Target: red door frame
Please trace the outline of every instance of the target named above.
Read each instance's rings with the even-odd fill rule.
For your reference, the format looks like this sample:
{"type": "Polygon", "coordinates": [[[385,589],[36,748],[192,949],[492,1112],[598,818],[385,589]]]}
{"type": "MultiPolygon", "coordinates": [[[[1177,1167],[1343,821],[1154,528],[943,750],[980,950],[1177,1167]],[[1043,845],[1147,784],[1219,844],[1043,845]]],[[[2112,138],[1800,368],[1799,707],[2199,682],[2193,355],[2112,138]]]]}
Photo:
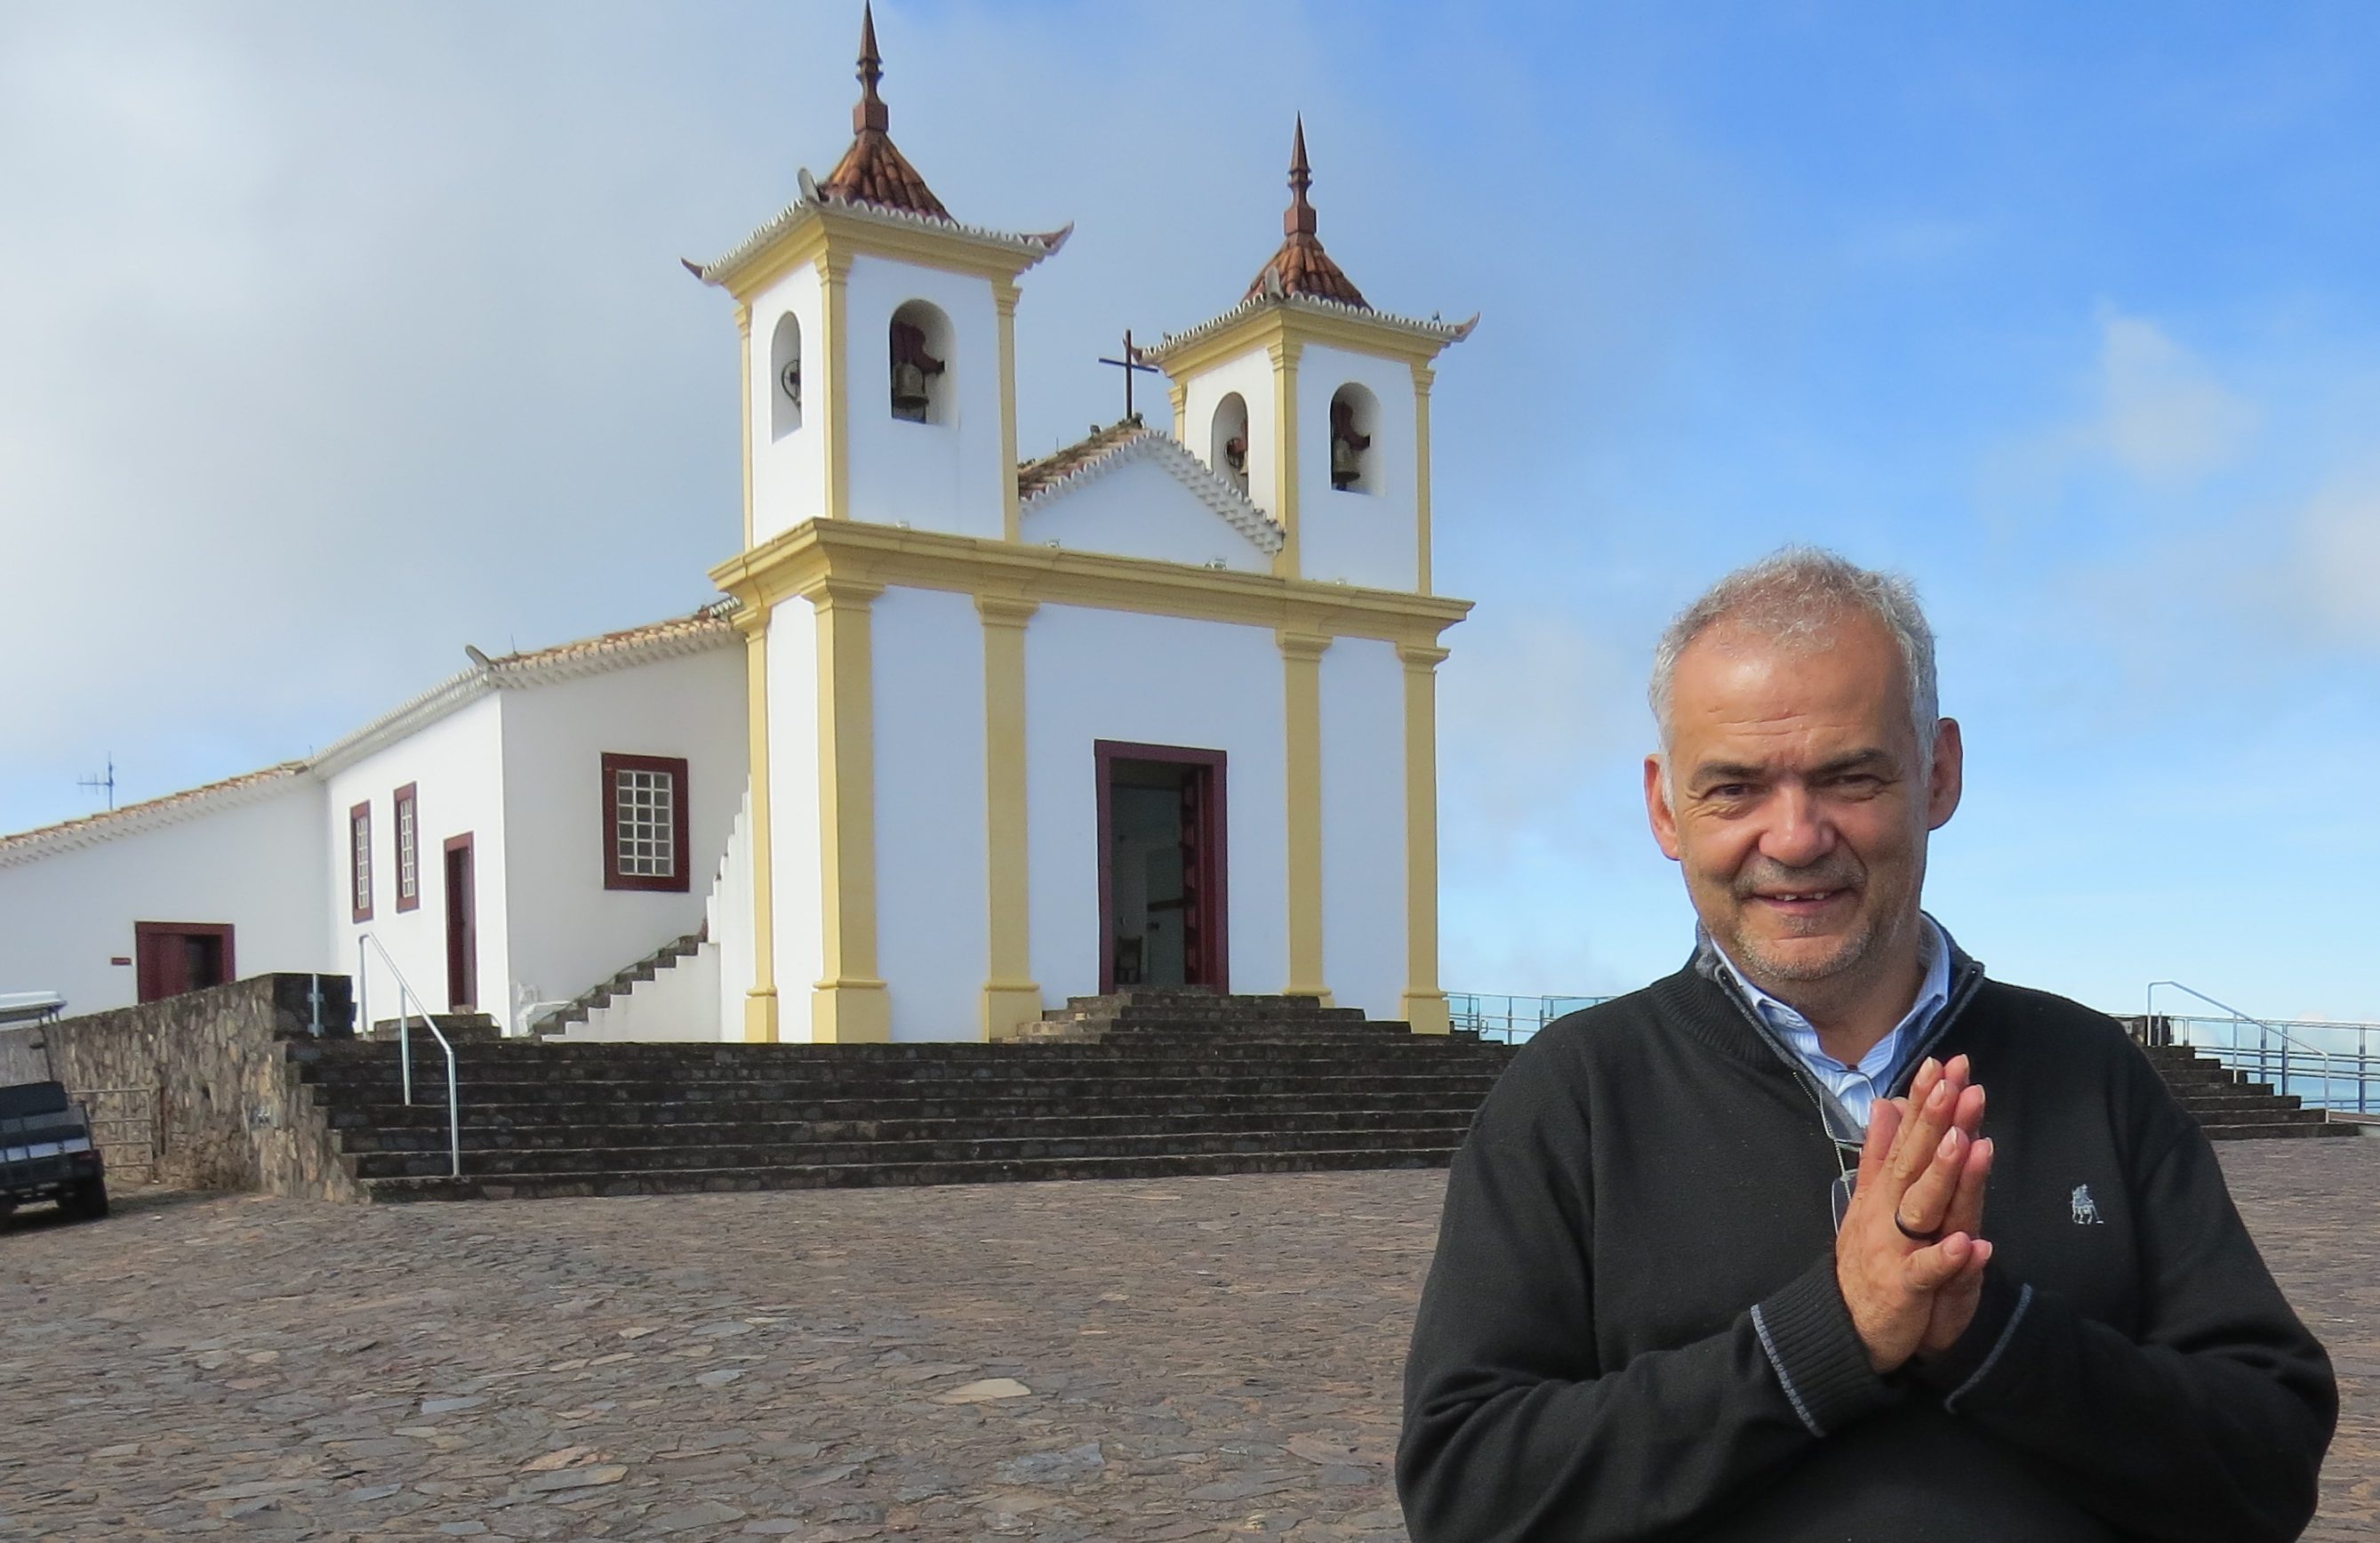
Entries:
{"type": "Polygon", "coordinates": [[[219,939],[222,948],[223,979],[227,982],[237,979],[234,949],[234,928],[233,924],[135,922],[136,1002],[148,1002],[192,990],[188,982],[181,978],[178,956],[169,955],[165,944],[191,935],[219,939]],[[170,972],[166,967],[167,957],[176,957],[170,972]]]}
{"type": "Polygon", "coordinates": [[[477,946],[476,866],[473,833],[466,832],[444,841],[442,857],[442,879],[444,905],[449,1010],[468,1012],[477,1006],[477,946]],[[460,905],[455,882],[458,853],[461,858],[460,905]]]}
{"type": "Polygon", "coordinates": [[[1198,872],[1192,877],[1205,904],[1199,919],[1208,979],[1193,982],[1226,993],[1229,988],[1226,751],[1098,739],[1094,745],[1097,821],[1100,994],[1114,992],[1114,923],[1111,864],[1111,796],[1113,762],[1120,760],[1155,761],[1193,768],[1206,820],[1198,848],[1198,872]]]}

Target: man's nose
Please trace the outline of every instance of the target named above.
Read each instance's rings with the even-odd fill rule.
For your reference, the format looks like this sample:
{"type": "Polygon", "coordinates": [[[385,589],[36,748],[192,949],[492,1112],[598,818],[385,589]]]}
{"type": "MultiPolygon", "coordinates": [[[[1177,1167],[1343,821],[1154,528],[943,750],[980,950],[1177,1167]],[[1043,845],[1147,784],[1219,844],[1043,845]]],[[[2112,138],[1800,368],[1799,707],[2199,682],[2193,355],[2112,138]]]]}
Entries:
{"type": "Polygon", "coordinates": [[[1835,833],[1819,803],[1807,789],[1790,784],[1779,788],[1774,796],[1773,816],[1759,843],[1762,855],[1787,868],[1806,868],[1828,856],[1835,843],[1835,833]]]}

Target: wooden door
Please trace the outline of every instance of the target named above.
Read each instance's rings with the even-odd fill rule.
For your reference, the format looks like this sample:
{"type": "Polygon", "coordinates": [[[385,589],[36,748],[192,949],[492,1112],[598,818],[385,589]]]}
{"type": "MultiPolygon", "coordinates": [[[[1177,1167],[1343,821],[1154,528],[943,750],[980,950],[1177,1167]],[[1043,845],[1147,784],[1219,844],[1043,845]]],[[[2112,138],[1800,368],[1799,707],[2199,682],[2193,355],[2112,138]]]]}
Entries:
{"type": "Polygon", "coordinates": [[[136,922],[136,1001],[147,1002],[225,983],[235,978],[234,928],[230,924],[136,922]]]}
{"type": "Polygon", "coordinates": [[[477,1006],[477,967],[476,894],[472,834],[467,833],[447,839],[443,852],[448,1007],[455,1012],[471,1011],[477,1006]]]}

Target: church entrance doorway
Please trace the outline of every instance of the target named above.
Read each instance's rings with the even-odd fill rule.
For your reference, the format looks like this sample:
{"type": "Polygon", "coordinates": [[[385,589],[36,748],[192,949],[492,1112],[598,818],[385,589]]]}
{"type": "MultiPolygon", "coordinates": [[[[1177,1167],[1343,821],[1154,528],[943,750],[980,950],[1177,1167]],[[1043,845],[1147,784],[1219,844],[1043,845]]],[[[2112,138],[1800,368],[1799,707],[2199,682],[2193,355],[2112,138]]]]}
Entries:
{"type": "Polygon", "coordinates": [[[445,916],[447,981],[450,1011],[468,1012],[477,1006],[476,900],[472,833],[448,838],[443,846],[443,889],[445,916]]]}
{"type": "Polygon", "coordinates": [[[1099,740],[1095,744],[1099,858],[1100,990],[1104,993],[1134,986],[1202,986],[1228,990],[1225,754],[1218,751],[1099,740]]]}

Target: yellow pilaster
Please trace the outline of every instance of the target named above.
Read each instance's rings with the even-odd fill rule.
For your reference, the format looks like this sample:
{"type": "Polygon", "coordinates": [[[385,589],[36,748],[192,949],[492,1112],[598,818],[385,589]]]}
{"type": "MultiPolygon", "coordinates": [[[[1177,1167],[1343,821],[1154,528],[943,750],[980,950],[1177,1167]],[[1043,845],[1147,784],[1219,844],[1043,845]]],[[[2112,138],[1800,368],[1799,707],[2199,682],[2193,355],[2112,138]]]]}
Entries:
{"type": "Polygon", "coordinates": [[[878,972],[870,603],[882,590],[882,585],[823,576],[802,592],[815,607],[818,636],[820,774],[823,976],[813,988],[812,1038],[819,1042],[882,1042],[890,1039],[889,994],[878,972]]]}
{"type": "Polygon", "coordinates": [[[1401,1014],[1417,1033],[1445,1034],[1451,1027],[1446,994],[1439,986],[1439,870],[1436,769],[1435,670],[1449,653],[1440,647],[1409,644],[1399,647],[1405,682],[1406,917],[1407,984],[1402,997],[1401,1014]]]}
{"type": "Polygon", "coordinates": [[[1282,631],[1276,635],[1284,659],[1288,872],[1287,876],[1289,978],[1284,990],[1287,994],[1314,995],[1328,1001],[1323,942],[1323,885],[1319,660],[1333,640],[1329,636],[1282,631]]]}
{"type": "Polygon", "coordinates": [[[1425,363],[1414,362],[1412,370],[1415,404],[1415,436],[1416,456],[1415,504],[1417,541],[1415,589],[1425,594],[1432,591],[1430,389],[1434,380],[1434,370],[1425,363]]]}
{"type": "Polygon", "coordinates": [[[741,377],[743,484],[742,491],[744,546],[747,551],[752,546],[754,483],[752,402],[751,310],[747,303],[738,302],[735,310],[735,320],[740,338],[739,352],[741,377]]]}
{"type": "Polygon", "coordinates": [[[851,416],[856,406],[850,398],[847,280],[853,259],[848,252],[821,251],[816,260],[822,288],[821,322],[821,352],[826,363],[827,385],[822,406],[825,416],[823,454],[828,517],[845,518],[849,515],[848,487],[851,416]]]}
{"type": "Polygon", "coordinates": [[[1304,345],[1297,339],[1282,338],[1267,346],[1274,380],[1275,472],[1271,514],[1283,529],[1286,541],[1273,559],[1273,574],[1284,577],[1300,577],[1301,565],[1298,511],[1298,455],[1297,367],[1304,345]]]}
{"type": "Polygon", "coordinates": [[[1032,978],[1030,960],[1026,713],[1026,627],[1038,602],[1012,597],[979,594],[975,599],[984,627],[988,880],[988,977],[982,993],[982,1022],[986,1039],[1010,1039],[1020,1026],[1039,1018],[1044,1009],[1041,990],[1032,978]]]}
{"type": "Polygon", "coordinates": [[[1021,540],[1020,500],[1014,469],[1017,465],[1017,436],[1015,406],[1014,314],[1021,289],[1014,282],[995,281],[994,291],[998,317],[1002,416],[1002,455],[1004,539],[1012,542],[1021,540]]]}
{"type": "Polygon", "coordinates": [[[735,620],[747,642],[748,769],[750,796],[749,853],[752,881],[753,978],[745,1001],[744,1039],[750,1042],[776,1042],[780,1038],[779,999],[774,979],[773,881],[767,662],[769,607],[747,605],[735,620]]]}
{"type": "Polygon", "coordinates": [[[1176,441],[1186,445],[1186,404],[1187,387],[1185,382],[1176,381],[1170,383],[1169,392],[1173,419],[1173,431],[1176,441]]]}

